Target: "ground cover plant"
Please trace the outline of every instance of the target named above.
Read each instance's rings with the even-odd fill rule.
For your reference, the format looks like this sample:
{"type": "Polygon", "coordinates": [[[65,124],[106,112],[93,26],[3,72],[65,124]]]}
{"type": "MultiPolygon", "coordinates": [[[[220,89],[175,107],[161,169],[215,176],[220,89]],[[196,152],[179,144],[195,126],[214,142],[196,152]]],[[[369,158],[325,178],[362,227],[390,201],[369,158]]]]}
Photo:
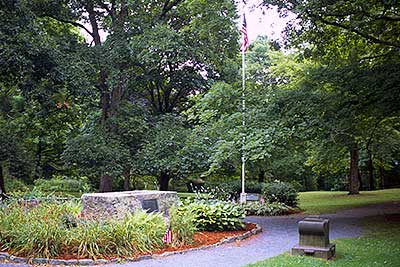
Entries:
{"type": "Polygon", "coordinates": [[[253,264],[248,265],[248,267],[298,267],[307,267],[311,266],[318,267],[322,266],[335,267],[353,267],[376,266],[400,266],[400,224],[398,216],[393,218],[388,218],[390,221],[383,222],[374,220],[369,221],[368,229],[370,228],[369,233],[364,236],[356,238],[347,238],[335,240],[337,251],[337,255],[335,259],[330,261],[308,257],[291,256],[287,253],[253,264]]]}
{"type": "Polygon", "coordinates": [[[391,189],[371,191],[363,191],[358,195],[348,195],[348,192],[318,191],[320,192],[303,192],[299,193],[299,207],[306,213],[312,214],[333,213],[337,211],[352,208],[373,204],[381,203],[400,200],[400,189],[391,189]]]}

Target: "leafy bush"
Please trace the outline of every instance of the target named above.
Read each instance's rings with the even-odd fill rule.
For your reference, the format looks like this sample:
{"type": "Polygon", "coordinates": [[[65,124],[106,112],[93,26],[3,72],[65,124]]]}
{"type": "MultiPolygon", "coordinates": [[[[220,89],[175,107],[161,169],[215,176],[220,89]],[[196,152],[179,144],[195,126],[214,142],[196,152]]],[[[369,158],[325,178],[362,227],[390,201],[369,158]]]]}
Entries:
{"type": "Polygon", "coordinates": [[[285,215],[289,213],[290,209],[291,208],[282,203],[276,202],[272,203],[248,202],[244,203],[246,204],[242,204],[243,209],[246,211],[246,215],[267,216],[272,216],[285,215]]]}
{"type": "Polygon", "coordinates": [[[187,209],[191,213],[194,215],[193,221],[195,224],[198,230],[216,231],[235,230],[243,228],[244,226],[243,220],[245,216],[244,210],[240,206],[229,202],[204,200],[197,200],[183,207],[183,209],[187,209]]]}
{"type": "Polygon", "coordinates": [[[178,246],[186,244],[191,244],[193,241],[193,236],[197,229],[195,223],[196,218],[194,214],[190,210],[186,209],[181,209],[177,207],[172,207],[170,210],[170,223],[173,237],[173,241],[172,246],[178,246]]]}
{"type": "Polygon", "coordinates": [[[71,178],[58,176],[48,180],[43,179],[39,179],[35,180],[35,188],[40,191],[45,192],[50,192],[73,193],[82,193],[90,191],[90,185],[85,177],[77,178],[71,178]]]}
{"type": "Polygon", "coordinates": [[[263,196],[271,203],[274,202],[278,202],[283,203],[291,207],[295,207],[297,205],[297,201],[298,193],[292,185],[279,181],[275,181],[266,184],[263,186],[262,191],[263,196]]]}
{"type": "Polygon", "coordinates": [[[21,180],[16,178],[7,178],[9,179],[5,179],[5,186],[7,193],[18,192],[25,192],[29,190],[29,188],[24,181],[21,180]]]}
{"type": "MultiPolygon", "coordinates": [[[[242,189],[241,180],[232,180],[227,182],[219,183],[208,183],[206,186],[206,190],[211,194],[212,198],[221,200],[226,201],[239,200],[242,189]]],[[[253,181],[247,181],[245,184],[245,191],[248,193],[261,193],[263,184],[253,181]]]]}

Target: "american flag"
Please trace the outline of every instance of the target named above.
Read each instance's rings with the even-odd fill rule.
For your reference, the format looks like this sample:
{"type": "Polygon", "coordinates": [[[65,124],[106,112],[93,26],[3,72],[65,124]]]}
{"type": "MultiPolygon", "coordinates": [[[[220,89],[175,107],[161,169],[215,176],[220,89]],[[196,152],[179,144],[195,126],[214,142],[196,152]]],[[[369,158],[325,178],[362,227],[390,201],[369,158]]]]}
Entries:
{"type": "Polygon", "coordinates": [[[168,227],[163,237],[163,242],[167,244],[171,243],[172,241],[172,234],[171,227],[168,227]]]}
{"type": "Polygon", "coordinates": [[[240,47],[240,51],[245,52],[246,52],[249,46],[249,42],[247,32],[247,25],[246,21],[245,14],[243,14],[243,22],[242,27],[240,31],[242,33],[242,37],[240,47]]]}

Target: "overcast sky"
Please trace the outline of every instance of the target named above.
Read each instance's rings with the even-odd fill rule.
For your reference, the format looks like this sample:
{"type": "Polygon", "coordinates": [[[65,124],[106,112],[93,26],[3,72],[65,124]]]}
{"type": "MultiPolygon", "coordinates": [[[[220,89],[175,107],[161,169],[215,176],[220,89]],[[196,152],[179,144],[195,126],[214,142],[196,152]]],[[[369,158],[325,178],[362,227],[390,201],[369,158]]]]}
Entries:
{"type": "MultiPolygon", "coordinates": [[[[276,8],[272,9],[268,9],[255,8],[263,1],[259,0],[248,0],[246,5],[243,5],[243,0],[236,0],[238,4],[238,12],[240,16],[238,23],[238,28],[240,28],[242,23],[242,16],[244,11],[246,15],[248,38],[249,36],[250,43],[259,35],[265,35],[274,40],[278,39],[282,41],[281,33],[285,26],[288,21],[294,17],[290,16],[286,18],[280,18],[276,8]]],[[[81,33],[85,36],[86,42],[91,43],[92,39],[85,31],[81,30],[81,33]]],[[[106,34],[102,31],[100,33],[102,41],[106,38],[106,34]]],[[[90,25],[86,23],[85,25],[90,29],[90,25]]]]}
{"type": "Polygon", "coordinates": [[[241,16],[239,24],[241,25],[242,21],[243,9],[246,15],[247,29],[248,35],[250,42],[255,39],[259,35],[265,35],[272,39],[276,40],[277,39],[282,40],[281,32],[284,28],[286,24],[289,20],[294,18],[294,15],[290,15],[286,18],[280,18],[278,12],[276,8],[266,10],[264,7],[263,11],[261,8],[254,8],[254,6],[258,6],[263,1],[257,0],[249,0],[245,6],[243,6],[242,1],[239,0],[238,8],[239,15],[241,16]]]}

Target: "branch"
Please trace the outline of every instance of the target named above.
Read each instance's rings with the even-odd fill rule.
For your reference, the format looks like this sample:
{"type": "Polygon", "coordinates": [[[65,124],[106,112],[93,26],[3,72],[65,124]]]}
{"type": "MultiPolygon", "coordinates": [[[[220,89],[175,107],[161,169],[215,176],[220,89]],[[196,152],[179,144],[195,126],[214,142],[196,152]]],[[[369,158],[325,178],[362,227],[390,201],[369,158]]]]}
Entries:
{"type": "Polygon", "coordinates": [[[360,15],[360,14],[372,19],[377,20],[399,21],[400,21],[400,16],[391,16],[385,15],[385,12],[384,12],[380,15],[374,15],[368,12],[363,10],[364,11],[351,11],[343,13],[337,13],[335,12],[331,13],[325,12],[324,15],[328,17],[345,17],[353,15],[360,15]]]}
{"type": "Polygon", "coordinates": [[[98,24],[97,23],[96,16],[93,4],[92,2],[88,2],[85,8],[89,15],[89,20],[93,31],[92,36],[94,40],[95,46],[100,46],[101,44],[101,40],[99,32],[98,24]]]}
{"type": "Polygon", "coordinates": [[[362,37],[375,43],[383,44],[386,45],[398,48],[400,48],[400,43],[382,40],[375,37],[369,34],[360,31],[351,27],[352,26],[348,26],[335,22],[329,21],[317,15],[312,15],[310,12],[306,11],[310,17],[320,21],[322,23],[338,27],[357,34],[362,37]]]}
{"type": "Polygon", "coordinates": [[[167,0],[165,3],[161,13],[160,16],[162,18],[175,6],[179,4],[182,0],[174,0],[171,4],[169,0],[167,0]]]}
{"type": "Polygon", "coordinates": [[[114,10],[115,12],[115,10],[112,4],[111,9],[110,6],[107,4],[102,2],[101,4],[100,2],[100,7],[101,7],[106,10],[111,17],[113,21],[116,19],[115,14],[114,10]]]}
{"type": "Polygon", "coordinates": [[[373,137],[378,126],[384,119],[380,118],[382,119],[380,119],[376,122],[372,131],[370,135],[366,144],[366,150],[368,150],[369,152],[370,148],[371,147],[369,147],[371,143],[373,137]]]}
{"type": "Polygon", "coordinates": [[[71,24],[71,25],[81,28],[86,31],[89,35],[93,37],[93,33],[82,24],[78,23],[79,22],[70,21],[58,18],[52,15],[49,15],[45,14],[42,16],[47,17],[48,17],[63,23],[71,24]]]}

